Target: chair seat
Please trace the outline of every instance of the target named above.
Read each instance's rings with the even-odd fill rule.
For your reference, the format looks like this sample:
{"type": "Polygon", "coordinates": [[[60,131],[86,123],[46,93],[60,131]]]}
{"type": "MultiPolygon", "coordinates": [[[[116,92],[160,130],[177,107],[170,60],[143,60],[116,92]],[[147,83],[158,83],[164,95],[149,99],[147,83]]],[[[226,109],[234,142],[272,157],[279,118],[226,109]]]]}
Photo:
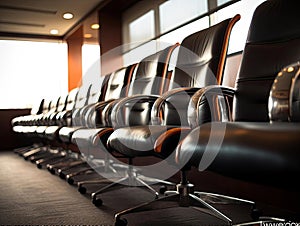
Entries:
{"type": "Polygon", "coordinates": [[[56,139],[58,136],[58,132],[61,127],[59,126],[49,126],[45,131],[45,137],[49,140],[56,140],[56,139]]]}
{"type": "Polygon", "coordinates": [[[38,126],[35,131],[35,134],[36,132],[37,136],[42,137],[44,136],[45,132],[48,127],[49,126],[38,126]]]}
{"type": "Polygon", "coordinates": [[[73,136],[74,132],[85,127],[80,126],[77,126],[75,127],[62,127],[59,131],[59,138],[62,142],[71,143],[72,139],[72,134],[73,136]]]}
{"type": "Polygon", "coordinates": [[[168,155],[170,150],[173,151],[178,143],[178,139],[176,142],[176,138],[173,137],[172,141],[168,140],[169,139],[164,140],[165,144],[157,144],[158,138],[172,129],[177,127],[174,126],[150,125],[146,126],[139,126],[120,128],[114,131],[110,136],[108,140],[108,147],[126,156],[132,157],[145,156],[151,156],[156,154],[160,154],[166,156],[168,155]],[[154,149],[159,145],[164,147],[160,152],[162,153],[155,153],[154,149]]]}
{"type": "Polygon", "coordinates": [[[264,184],[291,189],[300,188],[295,185],[300,172],[300,159],[299,155],[300,137],[300,123],[288,123],[280,122],[276,123],[238,122],[221,123],[217,122],[215,123],[208,123],[196,128],[188,135],[177,149],[176,160],[179,164],[187,163],[191,166],[195,166],[201,171],[206,169],[227,176],[252,182],[264,184]],[[290,180],[293,176],[296,180],[290,180]]]}
{"type": "Polygon", "coordinates": [[[81,149],[89,148],[89,147],[93,146],[94,140],[97,135],[102,132],[106,133],[104,132],[107,130],[111,130],[108,128],[87,128],[85,129],[81,129],[74,131],[74,132],[71,139],[72,143],[75,144],[81,149]]]}

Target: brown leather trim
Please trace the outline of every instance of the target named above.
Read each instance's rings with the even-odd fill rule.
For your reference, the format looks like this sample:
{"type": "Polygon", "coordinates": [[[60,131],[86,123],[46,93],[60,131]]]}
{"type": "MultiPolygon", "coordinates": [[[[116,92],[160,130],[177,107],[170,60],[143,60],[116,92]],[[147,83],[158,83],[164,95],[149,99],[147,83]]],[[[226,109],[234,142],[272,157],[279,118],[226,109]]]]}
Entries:
{"type": "Polygon", "coordinates": [[[169,89],[170,84],[173,73],[173,71],[169,71],[168,70],[166,79],[164,83],[164,88],[163,92],[167,92],[169,89]]]}
{"type": "Polygon", "coordinates": [[[165,61],[165,64],[162,76],[162,80],[160,89],[159,94],[162,95],[165,91],[165,82],[168,71],[169,62],[171,57],[172,52],[181,44],[177,43],[175,44],[171,47],[170,48],[165,61]]]}
{"type": "Polygon", "coordinates": [[[220,104],[219,106],[218,96],[215,96],[214,99],[214,105],[215,103],[214,109],[215,109],[214,113],[214,117],[213,121],[214,120],[220,121],[221,119],[220,104]]]}
{"type": "Polygon", "coordinates": [[[126,88],[125,96],[128,96],[129,90],[130,85],[134,71],[136,68],[138,64],[134,64],[129,67],[131,67],[130,69],[128,78],[126,88]]]}
{"type": "Polygon", "coordinates": [[[106,76],[104,77],[109,76],[108,78],[104,78],[104,85],[102,85],[101,92],[99,99],[99,102],[104,101],[105,101],[105,97],[107,90],[108,86],[108,82],[112,74],[111,72],[110,74],[104,75],[106,76]]]}
{"type": "Polygon", "coordinates": [[[179,127],[177,128],[172,128],[168,130],[159,136],[156,140],[154,146],[154,151],[157,153],[161,153],[162,147],[165,140],[173,136],[182,132],[190,131],[192,129],[188,128],[185,128],[179,127]]]}
{"type": "Polygon", "coordinates": [[[106,128],[100,131],[100,132],[95,135],[92,141],[92,144],[95,145],[98,143],[100,137],[101,137],[105,134],[111,132],[113,132],[113,128],[106,128]]]}
{"type": "Polygon", "coordinates": [[[230,35],[233,27],[238,20],[240,20],[241,16],[238,14],[231,19],[226,30],[226,31],[222,48],[222,55],[221,55],[218,67],[217,76],[216,74],[217,83],[220,85],[222,82],[224,70],[227,54],[227,50],[228,48],[230,35]]]}

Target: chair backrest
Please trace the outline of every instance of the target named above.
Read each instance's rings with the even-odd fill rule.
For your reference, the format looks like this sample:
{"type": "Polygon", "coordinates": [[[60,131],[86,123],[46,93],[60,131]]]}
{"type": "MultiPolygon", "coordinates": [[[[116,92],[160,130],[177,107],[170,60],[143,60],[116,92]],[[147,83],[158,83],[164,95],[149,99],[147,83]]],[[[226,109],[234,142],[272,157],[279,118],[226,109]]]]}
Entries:
{"type": "Polygon", "coordinates": [[[52,119],[53,119],[52,116],[56,114],[58,111],[58,109],[60,102],[61,97],[59,97],[51,101],[50,106],[50,108],[46,114],[44,114],[44,115],[41,122],[42,125],[49,125],[53,124],[52,119]]]}
{"type": "MultiPolygon", "coordinates": [[[[171,54],[178,45],[177,43],[153,54],[146,57],[138,63],[134,77],[129,87],[128,96],[131,96],[136,94],[155,95],[161,95],[164,90],[164,84],[169,71],[168,70],[171,54]]],[[[135,103],[134,106],[130,106],[129,114],[125,113],[124,115],[125,119],[127,125],[137,125],[148,124],[150,117],[150,110],[153,104],[149,103],[135,103]]]]}
{"type": "Polygon", "coordinates": [[[87,103],[90,95],[91,87],[92,85],[91,84],[87,86],[83,86],[79,88],[77,96],[75,103],[74,108],[77,109],[84,107],[87,103]]]}
{"type": "Polygon", "coordinates": [[[68,111],[73,110],[75,106],[76,101],[78,94],[79,88],[75,88],[71,90],[68,94],[67,98],[67,102],[65,110],[68,111]]]}
{"type": "Polygon", "coordinates": [[[106,101],[113,99],[116,99],[124,97],[128,95],[128,88],[132,78],[133,72],[136,66],[136,64],[134,64],[120,69],[116,71],[111,74],[108,82],[104,99],[106,101]]]}
{"type": "MultiPolygon", "coordinates": [[[[88,116],[91,112],[95,112],[95,103],[103,103],[103,102],[127,96],[128,90],[128,85],[131,80],[133,72],[137,64],[133,64],[101,77],[99,84],[92,84],[92,91],[87,105],[81,109],[80,114],[80,125],[83,126],[89,127],[88,116]]],[[[96,120],[97,124],[101,124],[101,110],[96,113],[96,120]]]]}
{"type": "Polygon", "coordinates": [[[57,108],[57,112],[60,112],[65,110],[67,104],[68,96],[69,95],[64,95],[60,97],[60,100],[57,108]]]}
{"type": "Polygon", "coordinates": [[[42,113],[43,111],[45,99],[42,99],[40,102],[32,107],[31,112],[30,114],[33,115],[37,115],[42,113]]]}
{"type": "MultiPolygon", "coordinates": [[[[169,88],[169,90],[185,87],[192,87],[201,88],[210,85],[221,84],[222,82],[224,69],[226,61],[229,40],[232,29],[236,22],[240,19],[240,15],[237,15],[232,18],[227,19],[215,25],[203,30],[197,32],[188,36],[183,40],[179,49],[175,68],[169,88]]],[[[187,110],[190,96],[183,92],[181,96],[177,95],[167,100],[164,106],[164,124],[175,125],[188,126],[189,124],[187,120],[187,110]]]]}
{"type": "Polygon", "coordinates": [[[49,112],[48,110],[47,115],[51,114],[57,111],[60,101],[60,98],[62,97],[58,97],[58,98],[52,100],[51,102],[49,112]]]}
{"type": "Polygon", "coordinates": [[[51,107],[51,101],[46,99],[43,104],[43,108],[42,113],[43,114],[47,113],[49,111],[51,107]]]}
{"type": "Polygon", "coordinates": [[[82,108],[88,104],[89,99],[91,95],[91,90],[92,84],[91,84],[87,86],[85,85],[81,86],[79,89],[75,103],[74,108],[72,111],[72,126],[79,126],[81,125],[80,112],[82,108]]]}
{"type": "Polygon", "coordinates": [[[273,82],[278,72],[284,67],[299,60],[300,54],[300,27],[299,0],[268,0],[257,7],[253,15],[251,22],[239,72],[236,83],[236,94],[234,98],[233,117],[234,121],[269,121],[268,110],[268,99],[270,90],[273,82]]]}
{"type": "Polygon", "coordinates": [[[131,96],[137,94],[148,94],[161,95],[163,92],[164,84],[166,76],[167,76],[170,58],[172,53],[177,46],[179,46],[177,43],[153,54],[146,57],[140,61],[137,67],[133,80],[130,85],[129,89],[128,96],[131,96]]]}
{"type": "Polygon", "coordinates": [[[41,114],[39,115],[38,115],[32,119],[32,121],[27,122],[29,126],[30,125],[43,125],[44,123],[43,119],[48,113],[51,109],[52,104],[53,100],[52,101],[50,100],[45,100],[43,105],[43,109],[41,114]]]}

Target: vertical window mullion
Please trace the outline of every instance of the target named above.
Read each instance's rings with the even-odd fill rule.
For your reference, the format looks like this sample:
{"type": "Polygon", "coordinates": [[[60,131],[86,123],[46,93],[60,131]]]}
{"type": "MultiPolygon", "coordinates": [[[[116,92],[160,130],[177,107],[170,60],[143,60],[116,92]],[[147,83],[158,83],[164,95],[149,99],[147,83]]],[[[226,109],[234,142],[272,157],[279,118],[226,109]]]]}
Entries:
{"type": "MultiPolygon", "coordinates": [[[[218,4],[217,0],[207,0],[208,10],[209,11],[213,10],[214,9],[218,6],[218,4]]],[[[215,24],[215,14],[213,13],[214,14],[210,14],[209,17],[209,26],[213,26],[211,25],[215,24]]]]}

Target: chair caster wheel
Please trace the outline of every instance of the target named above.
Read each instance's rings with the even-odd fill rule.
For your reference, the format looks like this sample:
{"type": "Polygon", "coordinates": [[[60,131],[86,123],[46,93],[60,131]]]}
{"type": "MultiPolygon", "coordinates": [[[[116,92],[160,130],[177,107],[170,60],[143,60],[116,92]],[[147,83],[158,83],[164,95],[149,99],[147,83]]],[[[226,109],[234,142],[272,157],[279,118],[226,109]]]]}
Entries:
{"type": "Polygon", "coordinates": [[[36,163],[36,165],[38,169],[42,169],[42,165],[38,163],[37,165],[36,163]]]}
{"type": "Polygon", "coordinates": [[[52,174],[54,175],[55,174],[55,170],[52,168],[48,168],[48,171],[52,174]]]}
{"type": "Polygon", "coordinates": [[[125,226],[129,223],[128,222],[125,218],[121,218],[117,220],[116,219],[114,226],[125,226]]]}
{"type": "Polygon", "coordinates": [[[259,219],[262,214],[261,210],[256,208],[257,207],[253,207],[251,211],[251,218],[254,220],[259,220],[259,219]]]}
{"type": "Polygon", "coordinates": [[[78,190],[81,194],[86,194],[86,188],[81,186],[80,187],[79,185],[78,190]]]}
{"type": "Polygon", "coordinates": [[[67,182],[71,185],[75,184],[74,183],[74,179],[70,177],[67,179],[67,182]]]}
{"type": "Polygon", "coordinates": [[[159,189],[159,193],[162,194],[164,194],[167,190],[167,186],[166,185],[162,185],[159,189]]]}
{"type": "Polygon", "coordinates": [[[92,199],[92,202],[95,206],[100,207],[98,206],[102,206],[103,202],[102,199],[95,197],[92,199]]]}
{"type": "Polygon", "coordinates": [[[59,173],[59,177],[62,179],[66,179],[66,175],[63,173],[59,173]]]}

